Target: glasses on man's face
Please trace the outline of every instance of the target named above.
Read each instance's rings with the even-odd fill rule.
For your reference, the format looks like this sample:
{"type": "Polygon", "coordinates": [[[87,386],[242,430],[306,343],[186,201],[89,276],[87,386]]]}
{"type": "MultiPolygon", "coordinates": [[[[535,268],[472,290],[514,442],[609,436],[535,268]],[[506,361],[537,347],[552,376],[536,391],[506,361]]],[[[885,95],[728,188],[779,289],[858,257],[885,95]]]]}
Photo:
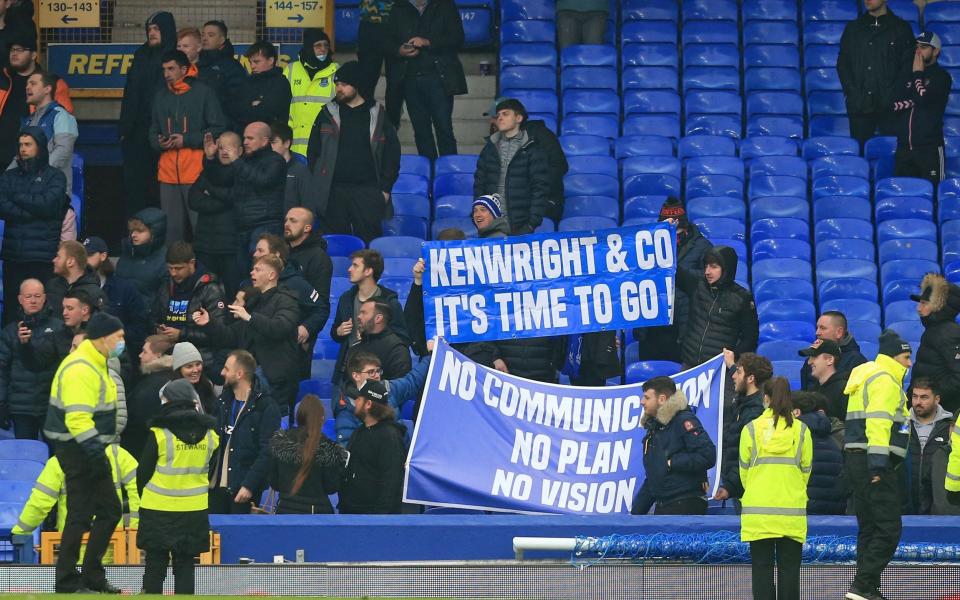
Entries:
{"type": "Polygon", "coordinates": [[[368,377],[379,376],[383,374],[383,368],[372,368],[360,372],[368,377]]]}
{"type": "Polygon", "coordinates": [[[28,51],[27,49],[19,46],[13,46],[8,49],[12,53],[24,53],[28,51]]]}

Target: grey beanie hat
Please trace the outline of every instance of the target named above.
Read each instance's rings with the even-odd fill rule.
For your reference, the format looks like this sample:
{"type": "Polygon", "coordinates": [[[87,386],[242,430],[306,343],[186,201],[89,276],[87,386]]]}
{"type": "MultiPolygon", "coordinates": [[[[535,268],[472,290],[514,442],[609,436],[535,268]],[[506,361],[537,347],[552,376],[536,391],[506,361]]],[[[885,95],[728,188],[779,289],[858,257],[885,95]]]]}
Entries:
{"type": "Polygon", "coordinates": [[[202,356],[196,347],[191,342],[180,342],[175,345],[172,353],[173,361],[172,369],[175,371],[187,364],[198,361],[203,362],[202,356]]]}

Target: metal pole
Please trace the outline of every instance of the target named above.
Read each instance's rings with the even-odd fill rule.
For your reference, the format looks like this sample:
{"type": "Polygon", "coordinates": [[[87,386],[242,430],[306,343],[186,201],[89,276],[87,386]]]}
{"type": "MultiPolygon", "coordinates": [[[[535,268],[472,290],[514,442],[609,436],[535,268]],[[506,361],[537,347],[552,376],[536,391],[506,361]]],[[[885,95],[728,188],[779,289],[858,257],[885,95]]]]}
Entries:
{"type": "Polygon", "coordinates": [[[562,551],[570,552],[574,550],[576,543],[576,538],[556,538],[534,537],[513,537],[513,547],[516,560],[523,560],[523,554],[525,550],[562,551]]]}

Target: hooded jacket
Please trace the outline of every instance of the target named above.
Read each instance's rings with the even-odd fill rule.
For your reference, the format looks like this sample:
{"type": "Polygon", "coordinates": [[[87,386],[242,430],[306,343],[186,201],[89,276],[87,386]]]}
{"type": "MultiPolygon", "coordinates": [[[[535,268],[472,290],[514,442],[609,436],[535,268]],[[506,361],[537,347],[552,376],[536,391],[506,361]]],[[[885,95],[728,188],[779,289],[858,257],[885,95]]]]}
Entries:
{"type": "Polygon", "coordinates": [[[847,112],[854,114],[879,113],[891,110],[902,83],[910,72],[916,45],[914,34],[909,24],[897,16],[887,6],[887,14],[877,17],[865,13],[847,24],[842,34],[836,68],[846,98],[847,112]]]}
{"type": "Polygon", "coordinates": [[[286,165],[284,159],[268,145],[225,165],[215,160],[204,160],[203,167],[208,181],[214,185],[228,190],[234,217],[234,226],[241,232],[249,232],[262,227],[273,227],[279,232],[282,228],[286,178],[286,165]]]}
{"type": "Polygon", "coordinates": [[[214,91],[226,118],[225,128],[230,129],[242,134],[242,126],[238,128],[238,120],[240,105],[239,100],[245,90],[245,82],[248,76],[247,71],[235,57],[236,53],[230,40],[226,39],[222,47],[215,50],[201,50],[197,63],[198,73],[197,79],[207,85],[214,91]]]}
{"type": "Polygon", "coordinates": [[[194,274],[179,284],[167,276],[159,287],[153,312],[156,316],[156,324],[164,324],[181,329],[179,341],[192,343],[200,352],[206,365],[217,364],[215,357],[219,348],[216,340],[209,329],[198,326],[188,317],[201,308],[208,312],[211,322],[222,325],[226,324],[225,294],[222,284],[216,275],[205,271],[202,266],[198,266],[194,274]],[[178,295],[178,291],[190,292],[185,309],[174,311],[179,315],[183,315],[184,320],[179,323],[167,322],[167,315],[172,313],[171,297],[178,295]]]}
{"type": "Polygon", "coordinates": [[[907,406],[908,400],[902,388],[907,369],[890,356],[879,354],[875,360],[856,367],[851,373],[845,391],[849,399],[844,431],[845,439],[844,450],[862,450],[866,452],[868,469],[871,476],[883,473],[892,466],[891,462],[905,457],[909,435],[902,429],[909,417],[907,406]]]}
{"type": "Polygon", "coordinates": [[[339,512],[345,514],[397,514],[401,513],[404,465],[406,450],[404,442],[406,426],[393,421],[381,421],[371,426],[361,425],[351,436],[348,448],[350,458],[339,495],[339,512]]]}
{"type": "Polygon", "coordinates": [[[5,223],[1,257],[5,260],[20,262],[50,262],[57,253],[62,225],[69,203],[65,177],[59,169],[50,166],[46,137],[40,127],[26,127],[22,131],[35,139],[39,154],[33,159],[24,160],[16,158],[16,167],[0,173],[0,217],[5,223]]]}
{"type": "Polygon", "coordinates": [[[947,454],[950,450],[950,436],[953,425],[953,415],[938,404],[932,428],[922,449],[916,428],[916,420],[914,410],[910,409],[910,436],[908,446],[907,476],[908,486],[908,514],[928,515],[933,513],[934,498],[933,487],[936,483],[932,476],[933,462],[933,455],[939,453],[947,454]]]}
{"type": "MultiPolygon", "coordinates": [[[[37,109],[33,113],[22,120],[21,130],[30,127],[39,127],[45,134],[48,146],[48,161],[50,165],[60,170],[66,178],[68,195],[73,190],[72,180],[74,148],[78,135],[78,127],[76,118],[64,107],[54,100],[42,108],[37,109]]],[[[10,168],[16,167],[17,159],[13,160],[10,168]]]]}
{"type": "MultiPolygon", "coordinates": [[[[235,256],[237,249],[237,234],[233,212],[232,187],[213,184],[208,175],[207,166],[190,189],[188,196],[188,207],[198,213],[193,244],[195,252],[202,255],[224,255],[235,256]]],[[[204,165],[214,161],[204,159],[204,165]]]]}
{"type": "Polygon", "coordinates": [[[296,494],[290,494],[303,462],[303,448],[307,439],[307,432],[303,427],[290,430],[283,430],[275,432],[271,440],[270,486],[280,494],[277,509],[277,514],[332,514],[334,510],[328,496],[338,491],[341,483],[348,455],[345,449],[322,434],[315,453],[311,470],[296,494]]]}
{"type": "Polygon", "coordinates": [[[136,135],[146,137],[151,121],[152,109],[157,91],[163,88],[164,82],[160,60],[163,53],[176,48],[177,38],[175,19],[170,12],[158,11],[149,16],[144,25],[145,31],[152,25],[158,25],[161,35],[161,44],[155,48],[144,42],[134,53],[132,65],[127,73],[118,124],[119,134],[123,139],[136,135]]]}
{"type": "Polygon", "coordinates": [[[280,411],[259,377],[255,377],[247,402],[238,404],[235,423],[233,419],[235,399],[233,389],[229,386],[224,387],[216,407],[217,428],[221,443],[215,462],[211,483],[213,488],[220,487],[224,455],[229,454],[226,488],[233,495],[243,486],[253,492],[253,498],[257,499],[268,484],[270,461],[270,441],[274,432],[280,429],[280,411]],[[232,433],[227,433],[228,427],[232,427],[232,433]]]}
{"type": "Polygon", "coordinates": [[[920,318],[925,328],[916,355],[912,370],[912,378],[927,377],[938,383],[944,409],[955,414],[960,412],[960,324],[956,323],[956,318],[960,309],[960,287],[948,283],[941,275],[927,274],[922,281],[921,287],[925,292],[930,289],[929,300],[932,311],[929,316],[920,318]]]}
{"type": "Polygon", "coordinates": [[[704,497],[707,485],[707,471],[716,464],[716,447],[693,412],[689,410],[687,398],[679,389],[657,411],[656,416],[652,418],[645,412],[640,420],[647,432],[643,440],[643,459],[646,478],[634,500],[631,513],[637,515],[646,514],[654,503],[665,504],[688,498],[704,497]]]}
{"type": "Polygon", "coordinates": [[[62,314],[62,300],[68,291],[81,290],[87,293],[93,301],[96,309],[103,309],[110,306],[105,293],[101,287],[98,275],[91,269],[87,267],[84,273],[73,283],[69,283],[64,277],[56,275],[46,282],[45,287],[48,306],[58,315],[62,314]]]}
{"type": "MultiPolygon", "coordinates": [[[[867,362],[867,358],[862,354],[859,345],[853,336],[849,332],[840,340],[839,344],[841,351],[841,355],[837,364],[837,373],[847,377],[852,369],[861,364],[867,362]]],[[[816,379],[812,377],[810,364],[804,361],[800,374],[801,388],[805,390],[823,391],[819,389],[820,385],[816,379]]],[[[837,416],[831,412],[829,416],[837,416]]],[[[842,412],[845,413],[845,404],[842,412]]]]}
{"type": "Polygon", "coordinates": [[[49,402],[50,389],[56,365],[41,371],[35,371],[28,369],[24,362],[23,354],[28,346],[20,343],[18,334],[19,322],[24,321],[36,337],[52,335],[63,328],[63,322],[54,316],[48,303],[39,313],[28,318],[23,317],[18,308],[18,318],[4,327],[0,339],[0,414],[9,415],[26,415],[40,417],[45,416],[49,402]]]}
{"type": "Polygon", "coordinates": [[[743,493],[743,487],[738,466],[739,443],[744,427],[764,413],[762,390],[752,395],[738,395],[734,401],[732,418],[725,425],[723,431],[722,459],[721,468],[721,487],[727,490],[731,498],[740,498],[743,493]]]}
{"type": "MultiPolygon", "coordinates": [[[[550,203],[551,193],[550,164],[541,142],[521,130],[521,147],[513,156],[508,165],[504,186],[504,203],[512,234],[530,234],[539,227],[546,215],[550,203]]],[[[474,196],[478,197],[483,195],[499,193],[501,162],[498,144],[502,134],[498,132],[488,138],[479,156],[474,177],[474,196]]]]}
{"type": "Polygon", "coordinates": [[[172,361],[172,356],[166,355],[148,363],[142,363],[140,367],[140,377],[127,398],[128,424],[121,436],[121,446],[135,456],[141,456],[146,442],[149,430],[147,424],[150,419],[159,412],[161,405],[159,393],[163,386],[173,378],[172,361]]]}
{"type": "Polygon", "coordinates": [[[737,356],[744,352],[756,351],[759,334],[759,327],[756,307],[751,293],[736,283],[737,255],[732,248],[725,246],[716,246],[704,254],[704,265],[708,259],[721,261],[722,275],[714,285],[708,284],[702,273],[678,268],[676,274],[678,287],[690,297],[689,313],[686,330],[681,345],[681,355],[683,364],[689,367],[698,365],[720,353],[725,348],[733,350],[737,356]]]}
{"type": "Polygon", "coordinates": [[[291,246],[289,257],[290,261],[299,265],[304,276],[322,298],[326,298],[328,302],[328,314],[331,281],[333,272],[332,261],[327,251],[327,242],[320,233],[315,231],[308,235],[302,243],[296,246],[291,246]]]}
{"type": "Polygon", "coordinates": [[[292,95],[289,83],[278,66],[268,71],[246,75],[239,92],[235,88],[228,91],[228,112],[235,121],[237,131],[241,133],[247,124],[260,121],[267,124],[288,122],[292,95]]]}
{"type": "MultiPolygon", "coordinates": [[[[142,221],[151,233],[151,239],[147,244],[134,245],[129,236],[122,240],[121,253],[118,259],[115,272],[116,276],[126,279],[134,284],[148,310],[154,309],[156,305],[156,295],[162,281],[167,276],[166,257],[166,241],[167,215],[162,210],[150,207],[137,212],[133,217],[142,221]]],[[[151,318],[155,321],[157,316],[152,313],[151,318]]]]}
{"type": "Polygon", "coordinates": [[[807,486],[808,501],[807,506],[807,514],[830,515],[841,515],[845,513],[847,500],[846,495],[840,492],[838,484],[843,466],[843,452],[831,436],[831,423],[829,418],[820,411],[813,411],[799,415],[798,419],[805,424],[811,433],[813,445],[813,454],[812,471],[807,486]]]}

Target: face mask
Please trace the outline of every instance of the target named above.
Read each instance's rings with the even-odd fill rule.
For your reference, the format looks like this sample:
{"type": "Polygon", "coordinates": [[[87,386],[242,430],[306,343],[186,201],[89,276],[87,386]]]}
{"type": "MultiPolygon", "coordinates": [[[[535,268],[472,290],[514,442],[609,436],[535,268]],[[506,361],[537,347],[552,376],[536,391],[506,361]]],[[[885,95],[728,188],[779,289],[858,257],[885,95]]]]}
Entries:
{"type": "Polygon", "coordinates": [[[110,350],[109,355],[110,358],[119,358],[123,353],[125,349],[125,341],[122,340],[117,342],[113,349],[110,350]]]}
{"type": "Polygon", "coordinates": [[[321,62],[325,61],[327,57],[327,54],[315,54],[316,58],[321,62]]]}

